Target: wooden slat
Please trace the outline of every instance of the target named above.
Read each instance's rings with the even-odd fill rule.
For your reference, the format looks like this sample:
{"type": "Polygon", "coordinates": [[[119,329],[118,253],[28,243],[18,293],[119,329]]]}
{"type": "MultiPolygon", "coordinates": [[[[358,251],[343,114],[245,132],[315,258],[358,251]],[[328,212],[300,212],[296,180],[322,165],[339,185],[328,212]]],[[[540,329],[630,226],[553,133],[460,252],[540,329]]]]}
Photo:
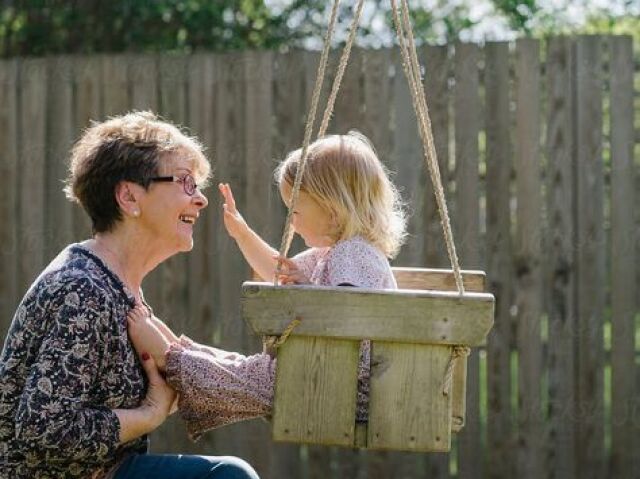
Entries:
{"type": "Polygon", "coordinates": [[[18,268],[17,261],[19,256],[18,229],[16,219],[16,213],[18,209],[18,150],[19,146],[18,130],[19,106],[17,101],[18,95],[18,64],[16,60],[0,60],[0,146],[2,150],[2,161],[0,161],[0,242],[3,246],[0,250],[0,338],[5,338],[19,300],[19,296],[25,292],[18,289],[18,268]]]}
{"type": "MultiPolygon", "coordinates": [[[[272,111],[273,77],[273,52],[264,52],[246,52],[245,57],[243,77],[244,85],[245,112],[244,135],[246,166],[245,170],[247,195],[246,208],[243,213],[249,224],[264,237],[266,232],[275,225],[269,224],[270,216],[266,210],[271,202],[270,196],[279,192],[273,188],[271,156],[272,149],[271,138],[273,122],[272,111]]],[[[270,444],[271,431],[268,424],[263,421],[253,421],[244,425],[245,446],[250,454],[245,458],[265,472],[271,469],[270,463],[276,459],[275,452],[280,450],[270,444]]],[[[246,329],[244,335],[244,349],[248,354],[256,353],[262,350],[261,340],[246,329]]],[[[292,470],[290,474],[298,476],[301,472],[292,470]]],[[[239,294],[235,293],[234,299],[239,303],[239,294]]]]}
{"type": "MultiPolygon", "coordinates": [[[[362,70],[363,66],[362,61],[363,51],[358,48],[352,48],[351,55],[342,82],[335,105],[333,118],[327,131],[330,134],[344,134],[353,129],[359,129],[362,121],[363,111],[363,90],[361,86],[362,80],[362,70]]],[[[321,101],[319,109],[322,114],[326,105],[326,101],[321,101]]],[[[342,50],[334,52],[337,61],[337,54],[342,52],[342,50]]],[[[332,72],[331,81],[336,73],[332,72]]]]}
{"type": "MultiPolygon", "coordinates": [[[[151,296],[147,298],[151,303],[155,314],[159,317],[178,335],[186,331],[188,320],[188,256],[194,253],[175,255],[161,263],[153,273],[157,285],[151,296]]],[[[187,57],[161,57],[160,62],[159,90],[160,98],[159,113],[167,120],[180,124],[187,123],[187,57]]],[[[158,453],[181,453],[191,450],[192,446],[186,435],[183,422],[177,417],[172,417],[151,435],[151,450],[158,453]]],[[[115,77],[109,89],[125,79],[125,94],[120,97],[115,90],[111,90],[112,109],[118,108],[118,103],[127,101],[126,88],[126,77],[123,73],[119,78],[115,77]]],[[[111,68],[119,68],[117,60],[122,57],[115,57],[111,68]]],[[[204,210],[200,218],[206,217],[208,211],[204,210]]],[[[202,227],[199,220],[195,231],[202,227]]]]}
{"type": "Polygon", "coordinates": [[[18,259],[18,292],[25,292],[27,287],[32,283],[45,265],[44,251],[45,245],[45,206],[46,126],[47,62],[43,59],[28,59],[20,62],[19,79],[20,89],[19,158],[17,184],[18,182],[19,213],[15,218],[19,226],[18,234],[19,248],[18,259]]]}
{"type": "MultiPolygon", "coordinates": [[[[132,109],[140,111],[149,111],[157,114],[159,110],[159,87],[158,64],[157,57],[153,55],[137,55],[129,57],[128,73],[129,89],[131,93],[131,101],[132,109]]],[[[164,302],[163,295],[163,267],[155,269],[146,276],[142,285],[146,299],[151,305],[157,305],[161,306],[164,302]]]]}
{"type": "MultiPolygon", "coordinates": [[[[188,296],[187,319],[184,325],[186,334],[198,342],[220,346],[217,330],[222,329],[224,320],[219,313],[218,304],[219,295],[217,265],[218,256],[214,254],[217,235],[215,197],[210,190],[207,194],[210,204],[202,213],[194,230],[194,247],[187,257],[188,268],[187,275],[188,296]]],[[[187,81],[188,123],[191,130],[203,143],[214,166],[217,150],[213,150],[214,109],[215,104],[214,80],[215,64],[214,55],[204,54],[189,56],[187,81]]],[[[217,447],[217,431],[205,435],[196,445],[191,446],[190,451],[204,454],[208,454],[217,447]]]]}
{"type": "Polygon", "coordinates": [[[110,116],[121,115],[127,112],[131,107],[129,95],[128,75],[129,64],[127,55],[106,55],[102,57],[102,83],[103,105],[103,114],[105,118],[110,116]]]}
{"type": "Polygon", "coordinates": [[[189,57],[181,56],[163,56],[159,58],[158,70],[159,76],[159,110],[164,118],[176,124],[186,126],[188,102],[186,101],[189,57]]]}
{"type": "Polygon", "coordinates": [[[583,412],[577,424],[578,454],[578,476],[587,479],[604,477],[604,434],[603,373],[604,360],[603,335],[604,291],[601,281],[593,281],[604,276],[603,181],[602,144],[603,111],[601,49],[601,39],[597,36],[586,36],[577,38],[575,65],[576,92],[575,119],[576,125],[575,152],[577,187],[576,243],[577,289],[578,350],[577,377],[577,404],[583,412]]]}
{"type": "MultiPolygon", "coordinates": [[[[432,290],[449,291],[457,291],[455,280],[452,270],[448,269],[422,268],[394,267],[392,269],[397,282],[400,289],[432,290]]],[[[482,271],[462,270],[463,283],[465,291],[474,292],[481,292],[485,291],[486,274],[482,271]]]]}
{"type": "MultiPolygon", "coordinates": [[[[272,107],[273,117],[273,130],[275,134],[271,137],[272,157],[279,162],[285,158],[286,154],[299,146],[303,138],[304,118],[304,71],[303,52],[295,51],[284,54],[274,54],[272,107]]],[[[301,457],[301,447],[296,444],[274,443],[269,447],[272,457],[270,464],[269,477],[285,477],[290,474],[297,476],[304,477],[303,464],[301,457]]],[[[281,237],[284,220],[284,207],[277,186],[272,182],[267,182],[266,177],[261,180],[270,185],[268,206],[262,206],[262,215],[267,219],[261,226],[265,228],[261,232],[264,238],[269,244],[277,245],[281,237]]],[[[269,166],[275,167],[276,161],[272,161],[269,166]]],[[[269,173],[268,178],[273,177],[269,173]]]]}
{"type": "Polygon", "coordinates": [[[511,260],[510,190],[511,152],[509,133],[511,122],[509,108],[509,51],[507,43],[489,42],[486,46],[485,88],[486,94],[486,147],[487,269],[489,273],[489,290],[497,297],[496,312],[496,324],[489,338],[487,351],[488,377],[488,407],[487,424],[488,469],[495,478],[513,477],[514,456],[509,453],[511,446],[512,416],[510,394],[511,389],[510,370],[511,320],[511,308],[513,297],[513,288],[511,260]]]}
{"type": "Polygon", "coordinates": [[[396,173],[395,183],[402,193],[402,198],[409,206],[408,232],[410,236],[397,257],[395,263],[410,266],[423,266],[423,241],[419,240],[425,232],[423,213],[424,177],[423,152],[419,137],[416,116],[413,109],[411,96],[407,81],[404,75],[399,51],[394,49],[392,61],[395,72],[392,85],[393,131],[393,152],[390,164],[391,171],[396,173]]]}
{"type": "MultiPolygon", "coordinates": [[[[246,53],[230,54],[215,55],[214,99],[212,104],[214,108],[213,135],[210,147],[215,157],[216,181],[229,182],[235,193],[236,204],[240,212],[246,212],[251,193],[247,189],[247,162],[245,145],[246,141],[247,107],[245,75],[249,58],[246,53]]],[[[239,296],[241,285],[249,270],[248,266],[234,241],[227,233],[224,227],[218,191],[213,190],[211,195],[212,209],[209,213],[214,216],[216,223],[215,235],[209,243],[209,253],[212,257],[216,279],[215,285],[217,297],[215,304],[216,316],[221,319],[217,325],[209,324],[209,331],[215,331],[215,340],[224,349],[250,354],[256,353],[255,349],[246,350],[247,335],[252,335],[240,317],[239,296]]],[[[232,454],[250,458],[258,456],[246,440],[254,425],[242,423],[229,428],[223,428],[215,432],[216,448],[224,454],[232,454]]],[[[259,474],[264,475],[269,464],[258,460],[254,465],[259,474]]]]}
{"type": "Polygon", "coordinates": [[[368,50],[363,57],[363,93],[364,111],[362,118],[361,130],[370,140],[374,146],[377,154],[383,163],[389,164],[391,153],[391,131],[390,127],[391,115],[389,109],[391,89],[390,64],[391,60],[390,49],[368,50]]]}
{"type": "Polygon", "coordinates": [[[158,75],[158,58],[154,55],[132,55],[129,59],[129,64],[128,69],[132,108],[136,110],[149,110],[153,112],[158,112],[159,96],[158,92],[159,88],[158,75]]]}
{"type": "Polygon", "coordinates": [[[49,75],[47,101],[47,133],[48,153],[46,175],[46,199],[48,210],[45,216],[47,241],[45,255],[47,259],[52,258],[63,247],[81,238],[75,238],[73,232],[73,205],[67,200],[63,191],[64,182],[68,173],[68,160],[73,142],[79,133],[74,130],[73,115],[73,58],[66,55],[49,59],[49,75]]]}
{"type": "Polygon", "coordinates": [[[372,342],[372,365],[369,422],[368,433],[368,447],[384,449],[402,449],[418,451],[448,451],[450,447],[451,429],[451,397],[443,394],[443,383],[451,352],[449,347],[401,344],[388,342],[372,342]]]}
{"type": "MultiPolygon", "coordinates": [[[[74,59],[75,106],[74,117],[76,135],[90,126],[91,121],[99,121],[102,115],[101,111],[102,97],[101,99],[102,65],[99,57],[79,57],[74,59]]],[[[74,237],[78,242],[91,236],[91,222],[88,216],[82,208],[75,206],[73,211],[74,237]]]]}
{"type": "Polygon", "coordinates": [[[549,390],[547,426],[549,447],[547,448],[549,477],[554,478],[576,477],[576,450],[575,421],[567,419],[567,411],[574,409],[575,395],[575,294],[574,230],[573,217],[575,201],[575,188],[572,161],[573,138],[572,125],[572,68],[573,58],[571,40],[567,38],[554,38],[549,41],[547,57],[547,91],[548,98],[546,151],[548,157],[547,194],[546,198],[548,214],[548,253],[544,255],[548,302],[548,372],[549,390]]]}
{"type": "Polygon", "coordinates": [[[516,78],[517,82],[516,99],[516,152],[515,157],[517,204],[515,249],[516,279],[518,374],[518,434],[517,477],[542,478],[544,469],[543,454],[541,387],[542,367],[541,321],[543,309],[542,274],[541,262],[542,248],[542,186],[540,144],[540,48],[538,40],[522,39],[516,43],[516,78]]]}
{"type": "MultiPolygon", "coordinates": [[[[480,124],[479,71],[478,73],[479,49],[475,44],[456,43],[454,65],[455,71],[454,110],[455,134],[455,207],[452,219],[460,263],[466,267],[480,268],[479,206],[480,202],[479,185],[479,146],[478,141],[480,124]]],[[[478,349],[473,349],[467,361],[467,375],[466,414],[464,427],[458,436],[458,474],[461,479],[469,479],[475,477],[483,477],[482,447],[480,436],[480,401],[479,366],[478,349]]]]}
{"type": "MultiPolygon", "coordinates": [[[[455,279],[451,270],[394,267],[393,271],[399,288],[408,289],[428,289],[456,291],[455,279]]],[[[454,374],[454,385],[452,395],[452,432],[460,432],[466,421],[466,398],[467,358],[460,358],[455,361],[454,374]]],[[[479,271],[463,271],[463,282],[466,291],[484,292],[486,273],[479,271]]],[[[430,458],[431,463],[439,462],[439,466],[434,466],[435,470],[431,470],[434,475],[448,476],[448,466],[442,457],[430,458]]]]}
{"type": "Polygon", "coordinates": [[[383,291],[312,286],[274,286],[269,283],[248,283],[243,284],[243,315],[257,334],[279,335],[295,317],[302,317],[302,323],[294,329],[296,335],[380,340],[417,343],[477,345],[483,341],[493,323],[493,296],[486,293],[467,293],[462,300],[456,293],[433,291],[383,291]]]}
{"type": "MultiPolygon", "coordinates": [[[[450,141],[449,128],[449,102],[450,98],[449,89],[449,50],[448,46],[425,47],[422,51],[426,71],[424,88],[426,95],[442,183],[445,194],[448,198],[449,162],[449,145],[450,141]]],[[[431,182],[424,159],[421,163],[422,172],[421,177],[424,187],[422,200],[424,205],[424,229],[419,236],[423,239],[424,264],[434,267],[450,267],[451,264],[447,255],[442,226],[431,182]]]]}
{"type": "Polygon", "coordinates": [[[278,363],[275,393],[273,424],[273,440],[300,442],[308,441],[325,445],[338,445],[349,446],[354,444],[355,412],[359,341],[340,340],[324,338],[313,338],[291,337],[278,351],[278,363]]]}
{"type": "Polygon", "coordinates": [[[634,187],[635,172],[633,158],[634,134],[634,103],[632,38],[628,36],[610,38],[611,109],[611,278],[612,341],[611,346],[612,385],[611,424],[611,459],[609,477],[632,479],[634,472],[634,458],[639,439],[637,423],[635,427],[630,412],[636,396],[632,373],[634,366],[634,311],[636,307],[635,298],[638,288],[635,267],[637,255],[634,243],[634,206],[638,201],[637,191],[634,187]]]}

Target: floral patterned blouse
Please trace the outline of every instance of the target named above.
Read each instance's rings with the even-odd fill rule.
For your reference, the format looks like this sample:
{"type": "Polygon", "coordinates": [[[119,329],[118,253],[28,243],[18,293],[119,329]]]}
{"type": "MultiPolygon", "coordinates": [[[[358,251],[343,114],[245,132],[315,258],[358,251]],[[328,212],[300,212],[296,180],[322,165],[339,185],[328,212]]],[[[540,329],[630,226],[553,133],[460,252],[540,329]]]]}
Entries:
{"type": "Polygon", "coordinates": [[[24,297],[15,314],[0,359],[0,478],[24,479],[75,478],[103,478],[121,459],[134,452],[147,452],[147,438],[143,437],[119,446],[120,423],[112,408],[137,408],[146,394],[146,377],[127,335],[126,316],[135,300],[122,283],[97,256],[81,245],[71,245],[61,252],[36,280],[24,297]]]}

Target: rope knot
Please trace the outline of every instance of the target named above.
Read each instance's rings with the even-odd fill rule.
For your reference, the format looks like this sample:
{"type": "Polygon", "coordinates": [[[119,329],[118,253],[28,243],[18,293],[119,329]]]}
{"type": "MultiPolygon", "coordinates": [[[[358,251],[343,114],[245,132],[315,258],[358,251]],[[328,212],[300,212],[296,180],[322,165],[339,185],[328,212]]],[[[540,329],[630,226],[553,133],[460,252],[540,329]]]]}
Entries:
{"type": "Polygon", "coordinates": [[[470,353],[470,349],[468,346],[460,345],[456,345],[451,347],[451,355],[448,362],[444,378],[443,387],[443,395],[449,396],[453,379],[453,372],[456,360],[468,356],[470,353]]]}

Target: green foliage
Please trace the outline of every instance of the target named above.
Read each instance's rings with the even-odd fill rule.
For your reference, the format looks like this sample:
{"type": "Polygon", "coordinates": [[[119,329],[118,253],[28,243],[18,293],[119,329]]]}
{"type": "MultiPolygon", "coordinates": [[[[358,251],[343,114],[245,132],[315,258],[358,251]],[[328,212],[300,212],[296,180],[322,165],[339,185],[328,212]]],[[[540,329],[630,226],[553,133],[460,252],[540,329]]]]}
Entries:
{"type": "Polygon", "coordinates": [[[505,15],[508,20],[510,25],[515,31],[522,32],[526,34],[530,34],[532,30],[531,22],[540,10],[537,0],[493,0],[494,5],[498,11],[505,15]]]}
{"type": "Polygon", "coordinates": [[[0,14],[0,50],[4,56],[21,55],[40,55],[48,53],[75,53],[170,50],[191,51],[199,49],[218,50],[229,50],[249,48],[274,48],[316,33],[318,29],[309,18],[306,29],[290,29],[287,23],[291,15],[298,14],[305,18],[310,13],[324,7],[323,0],[297,0],[292,2],[278,14],[274,14],[262,0],[113,0],[109,1],[91,0],[32,0],[23,2],[6,2],[0,14]]]}
{"type": "MultiPolygon", "coordinates": [[[[244,49],[273,49],[304,46],[318,47],[324,35],[332,2],[328,0],[35,0],[10,1],[4,0],[0,12],[0,55],[5,56],[70,53],[166,51],[191,52],[197,50],[222,51],[244,49]]],[[[438,0],[434,3],[423,0],[410,0],[416,41],[431,43],[478,37],[473,31],[481,21],[506,19],[512,33],[537,36],[558,33],[588,32],[633,34],[637,42],[640,35],[640,11],[636,0],[609,0],[611,7],[595,9],[588,0],[568,0],[551,8],[546,0],[438,0]],[[473,1],[487,1],[494,10],[480,19],[471,16],[473,1]],[[569,15],[568,4],[579,5],[588,14],[579,25],[569,15]]],[[[389,46],[393,40],[393,24],[388,0],[366,0],[366,8],[358,34],[358,43],[367,46],[389,46]]],[[[342,0],[336,42],[344,41],[356,0],[342,0]]]]}

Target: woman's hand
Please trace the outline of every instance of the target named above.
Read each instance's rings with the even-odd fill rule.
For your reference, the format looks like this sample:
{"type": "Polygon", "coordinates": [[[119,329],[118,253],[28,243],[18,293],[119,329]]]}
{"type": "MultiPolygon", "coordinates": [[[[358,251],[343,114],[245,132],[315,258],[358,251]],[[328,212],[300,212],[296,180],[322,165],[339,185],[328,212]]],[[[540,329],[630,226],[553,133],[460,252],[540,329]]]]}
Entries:
{"type": "Polygon", "coordinates": [[[281,284],[310,284],[310,281],[297,266],[295,262],[290,259],[277,256],[274,257],[281,266],[278,275],[278,279],[281,284]]]}
{"type": "Polygon", "coordinates": [[[237,240],[241,236],[249,231],[249,227],[239,212],[237,211],[234,197],[229,184],[221,183],[217,186],[224,199],[223,207],[224,213],[224,223],[227,231],[230,236],[237,240]]]}
{"type": "Polygon", "coordinates": [[[163,423],[167,417],[171,414],[177,394],[167,383],[160,373],[152,356],[144,352],[141,356],[142,362],[148,381],[148,387],[147,394],[141,406],[148,415],[150,426],[154,429],[163,423]]]}
{"type": "Polygon", "coordinates": [[[141,405],[133,409],[113,409],[120,423],[120,443],[123,444],[151,432],[161,425],[173,411],[177,394],[166,382],[160,374],[152,357],[147,353],[141,354],[142,364],[148,379],[148,387],[147,394],[141,405]]]}

